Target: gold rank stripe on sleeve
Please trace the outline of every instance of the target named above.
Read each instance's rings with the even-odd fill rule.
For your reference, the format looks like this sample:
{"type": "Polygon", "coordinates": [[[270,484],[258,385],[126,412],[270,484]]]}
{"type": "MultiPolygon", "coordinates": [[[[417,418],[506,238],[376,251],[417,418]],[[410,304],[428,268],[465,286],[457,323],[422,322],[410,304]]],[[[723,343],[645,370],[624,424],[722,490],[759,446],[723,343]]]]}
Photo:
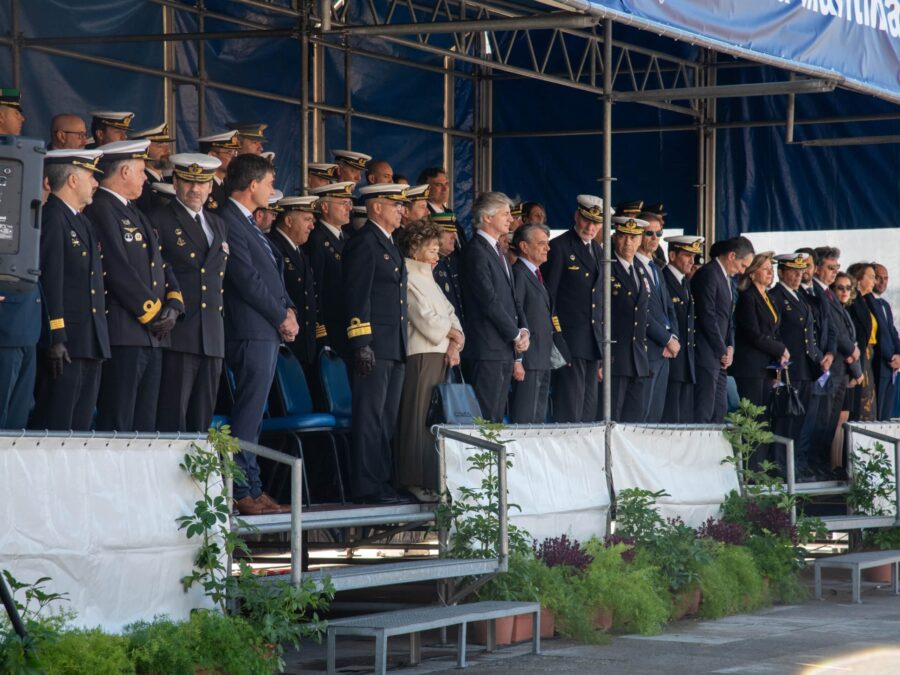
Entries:
{"type": "Polygon", "coordinates": [[[316,323],[316,327],[315,332],[316,339],[319,339],[327,337],[327,331],[326,327],[322,324],[316,323]]]}
{"type": "Polygon", "coordinates": [[[359,318],[352,318],[347,329],[347,334],[350,339],[372,334],[371,324],[367,322],[363,323],[359,318]]]}
{"type": "Polygon", "coordinates": [[[64,329],[65,327],[64,318],[59,318],[50,320],[49,325],[51,331],[64,329]]]}
{"type": "Polygon", "coordinates": [[[552,324],[555,332],[561,332],[561,328],[559,320],[557,316],[553,314],[552,319],[552,324]]]}
{"type": "Polygon", "coordinates": [[[140,323],[143,324],[149,323],[159,312],[161,308],[161,301],[157,299],[155,301],[151,299],[144,302],[143,307],[145,313],[137,318],[140,323]]]}
{"type": "Polygon", "coordinates": [[[183,304],[184,302],[183,296],[181,292],[177,291],[169,291],[166,295],[166,300],[177,300],[183,304]]]}

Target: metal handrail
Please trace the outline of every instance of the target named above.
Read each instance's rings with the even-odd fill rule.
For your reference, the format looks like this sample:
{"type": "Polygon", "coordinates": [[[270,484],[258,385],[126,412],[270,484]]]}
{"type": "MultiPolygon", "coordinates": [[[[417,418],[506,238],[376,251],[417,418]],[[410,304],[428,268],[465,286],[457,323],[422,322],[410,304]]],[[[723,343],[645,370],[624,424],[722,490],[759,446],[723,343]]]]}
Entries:
{"type": "MultiPolygon", "coordinates": [[[[302,484],[303,462],[300,458],[250,442],[238,439],[239,446],[241,450],[247,451],[275,462],[289,466],[291,470],[291,528],[290,532],[291,552],[291,583],[296,586],[300,586],[302,574],[302,484]]],[[[233,493],[230,478],[226,488],[229,501],[233,493]]]]}
{"type": "MultiPolygon", "coordinates": [[[[498,571],[505,573],[508,569],[509,550],[508,529],[507,461],[507,453],[505,444],[490,441],[453,430],[440,425],[433,425],[431,430],[437,441],[439,448],[440,478],[440,491],[442,503],[447,502],[446,475],[445,440],[448,438],[469,444],[475,447],[492,451],[497,454],[498,469],[498,485],[499,555],[499,562],[498,571]]],[[[440,540],[442,550],[446,549],[446,537],[447,533],[442,530],[440,540]]]]}
{"type": "MultiPolygon", "coordinates": [[[[897,470],[900,468],[900,438],[863,428],[857,424],[849,422],[844,422],[844,429],[865,436],[894,445],[894,471],[895,493],[895,511],[894,516],[898,523],[900,523],[900,471],[897,470]]],[[[852,469],[852,463],[848,468],[852,469]]],[[[852,446],[849,451],[852,452],[852,446]]]]}

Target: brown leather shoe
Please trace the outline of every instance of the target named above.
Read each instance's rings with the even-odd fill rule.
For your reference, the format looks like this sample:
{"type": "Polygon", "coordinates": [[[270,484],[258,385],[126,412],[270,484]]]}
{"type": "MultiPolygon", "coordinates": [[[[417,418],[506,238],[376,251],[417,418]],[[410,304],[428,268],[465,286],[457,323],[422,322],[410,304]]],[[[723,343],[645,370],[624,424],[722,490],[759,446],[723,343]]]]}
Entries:
{"type": "Polygon", "coordinates": [[[252,516],[277,513],[256,498],[249,495],[241,499],[235,501],[234,504],[240,515],[247,516],[252,516]]]}
{"type": "Polygon", "coordinates": [[[272,498],[264,492],[256,499],[258,504],[269,510],[270,513],[291,513],[291,505],[282,505],[278,503],[272,498]]]}

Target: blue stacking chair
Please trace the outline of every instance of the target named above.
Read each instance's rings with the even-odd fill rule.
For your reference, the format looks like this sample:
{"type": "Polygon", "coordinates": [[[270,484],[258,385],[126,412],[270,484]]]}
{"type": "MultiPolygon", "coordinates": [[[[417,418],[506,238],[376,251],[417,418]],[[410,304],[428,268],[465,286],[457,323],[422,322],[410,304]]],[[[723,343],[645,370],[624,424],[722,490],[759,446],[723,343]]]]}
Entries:
{"type": "MultiPolygon", "coordinates": [[[[303,459],[303,448],[301,437],[316,434],[323,435],[330,443],[339,495],[342,504],[346,502],[340,463],[334,433],[338,423],[334,415],[314,411],[310,394],[302,367],[290,350],[284,347],[279,350],[275,378],[283,405],[284,414],[280,416],[267,416],[263,419],[261,431],[265,435],[281,435],[294,442],[298,456],[303,459]]],[[[307,504],[311,503],[307,472],[303,471],[304,494],[307,504]]]]}
{"type": "Polygon", "coordinates": [[[319,367],[319,373],[326,399],[327,411],[335,417],[337,422],[337,430],[347,430],[351,428],[352,408],[352,397],[349,378],[345,362],[332,349],[323,349],[320,353],[318,361],[319,367]]]}

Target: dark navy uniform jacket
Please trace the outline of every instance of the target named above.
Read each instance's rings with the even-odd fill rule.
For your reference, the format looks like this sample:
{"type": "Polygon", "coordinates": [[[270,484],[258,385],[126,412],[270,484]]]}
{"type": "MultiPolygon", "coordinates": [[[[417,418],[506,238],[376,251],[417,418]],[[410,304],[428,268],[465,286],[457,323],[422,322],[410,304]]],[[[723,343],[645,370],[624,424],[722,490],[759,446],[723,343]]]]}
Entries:
{"type": "Polygon", "coordinates": [[[299,326],[299,332],[294,341],[288,345],[302,364],[314,365],[317,352],[316,343],[317,331],[324,334],[324,330],[319,330],[317,322],[317,309],[313,274],[305,253],[296,247],[274,227],[268,234],[276,254],[282,256],[284,283],[289,296],[297,308],[297,318],[299,326]]]}
{"type": "Polygon", "coordinates": [[[784,346],[789,350],[791,363],[789,370],[792,381],[815,380],[822,374],[820,362],[824,356],[817,343],[813,312],[805,300],[800,294],[804,292],[799,289],[796,293],[799,299],[795,299],[780,283],[768,292],[779,316],[779,333],[784,346]]]}
{"type": "Polygon", "coordinates": [[[601,267],[602,248],[592,240],[588,247],[573,229],[551,240],[547,262],[542,267],[542,273],[560,324],[564,338],[573,358],[594,361],[602,359],[602,337],[603,287],[601,267]]]}
{"type": "Polygon", "coordinates": [[[158,234],[163,257],[178,280],[185,306],[184,315],[171,332],[169,350],[224,359],[224,279],[229,247],[227,240],[228,228],[222,219],[204,209],[204,216],[213,233],[213,240],[210,246],[202,227],[179,201],[174,200],[150,214],[150,219],[158,234]]]}
{"type": "Polygon", "coordinates": [[[157,347],[169,345],[169,335],[162,342],[149,331],[148,326],[166,305],[181,313],[184,309],[181,291],[172,270],[164,263],[154,229],[139,208],[124,205],[114,194],[101,188],[96,191],[92,204],[85,209],[85,213],[94,225],[94,231],[102,247],[107,299],[107,320],[111,346],[157,347]]]}
{"type": "Polygon", "coordinates": [[[504,262],[498,253],[478,231],[463,249],[461,270],[463,297],[466,314],[466,346],[463,357],[470,360],[497,361],[513,360],[516,356],[513,344],[521,328],[529,328],[520,303],[516,297],[512,276],[505,271],[504,262]]]}
{"type": "Polygon", "coordinates": [[[221,184],[214,178],[212,182],[212,187],[210,195],[206,202],[205,209],[208,211],[212,211],[216,212],[228,201],[228,197],[225,191],[224,182],[221,184]]]}
{"type": "Polygon", "coordinates": [[[323,223],[317,222],[304,248],[313,271],[316,292],[317,322],[322,327],[316,336],[341,355],[347,357],[351,354],[346,331],[348,316],[344,298],[343,276],[342,272],[344,247],[349,239],[346,234],[340,239],[334,236],[323,223]]]}
{"type": "Polygon", "coordinates": [[[42,210],[41,235],[41,280],[49,321],[49,344],[65,343],[70,358],[105,359],[111,357],[107,321],[102,256],[99,243],[93,232],[93,225],[84,214],[74,212],[65,202],[51,193],[42,210]]]}
{"type": "Polygon", "coordinates": [[[650,292],[649,283],[642,265],[635,258],[632,264],[638,275],[638,284],[625,270],[624,266],[616,258],[612,264],[611,289],[611,306],[612,320],[611,335],[614,342],[612,346],[612,365],[611,376],[634,377],[646,377],[650,375],[647,338],[647,318],[650,292]]]}
{"type": "Polygon", "coordinates": [[[288,308],[295,308],[283,284],[281,259],[272,249],[264,236],[229,198],[219,209],[218,214],[225,222],[228,228],[229,261],[225,273],[224,297],[225,325],[226,339],[230,341],[253,341],[282,342],[278,328],[286,317],[288,308]]]}
{"type": "Polygon", "coordinates": [[[677,329],[680,340],[680,351],[675,358],[670,360],[670,366],[669,377],[671,381],[689,383],[695,383],[695,349],[696,345],[695,330],[695,314],[694,303],[690,288],[690,281],[686,279],[684,284],[678,281],[667,265],[660,274],[665,286],[670,296],[677,322],[677,329]]]}
{"type": "Polygon", "coordinates": [[[163,195],[152,187],[152,183],[157,182],[171,182],[171,179],[157,179],[155,176],[145,169],[145,173],[147,180],[143,186],[141,196],[135,202],[137,207],[148,216],[154,211],[168,204],[171,200],[167,195],[163,195]]]}
{"type": "Polygon", "coordinates": [[[691,286],[696,312],[696,358],[698,366],[713,369],[721,368],[720,358],[725,355],[728,346],[734,346],[733,302],[731,282],[725,275],[719,262],[715,258],[697,270],[691,280],[691,286]]]}
{"type": "Polygon", "coordinates": [[[351,351],[370,345],[377,359],[405,361],[407,349],[407,272],[404,260],[399,250],[374,222],[368,219],[363,226],[347,243],[344,249],[344,292],[348,318],[345,328],[351,351]]]}
{"type": "Polygon", "coordinates": [[[434,268],[433,275],[435,281],[444,293],[449,302],[453,305],[456,315],[465,330],[465,323],[462,298],[462,289],[458,269],[458,254],[455,250],[450,255],[442,256],[434,268]]]}

